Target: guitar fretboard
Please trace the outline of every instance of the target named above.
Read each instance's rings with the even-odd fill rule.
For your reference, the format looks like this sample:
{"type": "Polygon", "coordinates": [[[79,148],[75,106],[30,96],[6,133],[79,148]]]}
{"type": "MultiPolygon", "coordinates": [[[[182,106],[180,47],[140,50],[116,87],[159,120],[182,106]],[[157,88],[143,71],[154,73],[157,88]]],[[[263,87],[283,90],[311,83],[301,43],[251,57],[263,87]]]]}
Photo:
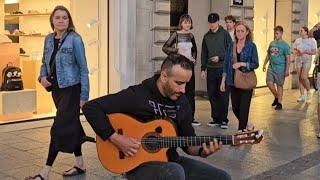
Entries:
{"type": "Polygon", "coordinates": [[[232,135],[222,135],[220,136],[205,136],[185,137],[150,137],[142,139],[142,143],[144,143],[147,145],[151,146],[155,146],[159,148],[182,147],[193,146],[200,146],[204,143],[208,143],[213,140],[216,139],[221,142],[225,145],[232,145],[234,144],[232,135]]]}

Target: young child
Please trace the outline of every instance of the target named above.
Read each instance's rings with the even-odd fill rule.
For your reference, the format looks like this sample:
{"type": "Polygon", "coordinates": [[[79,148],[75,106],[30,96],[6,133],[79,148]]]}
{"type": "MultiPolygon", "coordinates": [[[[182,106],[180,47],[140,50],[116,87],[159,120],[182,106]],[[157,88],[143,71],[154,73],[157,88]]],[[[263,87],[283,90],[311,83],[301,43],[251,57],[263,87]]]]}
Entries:
{"type": "MultiPolygon", "coordinates": [[[[189,31],[193,28],[191,16],[187,14],[185,14],[180,17],[179,24],[179,26],[180,30],[172,34],[163,46],[162,51],[168,55],[173,53],[177,53],[182,55],[186,57],[193,63],[192,66],[192,76],[190,80],[186,85],[186,87],[185,94],[189,101],[192,111],[193,116],[194,116],[195,110],[195,84],[194,65],[195,61],[196,63],[197,54],[197,50],[196,43],[194,37],[194,35],[189,31]]],[[[201,124],[198,121],[194,120],[191,125],[198,126],[201,124]]]]}
{"type": "Polygon", "coordinates": [[[275,106],[275,110],[281,110],[282,108],[283,86],[285,81],[285,77],[289,76],[290,58],[290,46],[283,40],[282,39],[283,31],[283,27],[281,26],[276,26],[274,29],[274,34],[275,40],[270,43],[269,46],[265,60],[263,66],[263,70],[265,73],[266,69],[266,64],[270,61],[267,72],[266,82],[268,87],[274,96],[275,98],[271,106],[275,106]]]}

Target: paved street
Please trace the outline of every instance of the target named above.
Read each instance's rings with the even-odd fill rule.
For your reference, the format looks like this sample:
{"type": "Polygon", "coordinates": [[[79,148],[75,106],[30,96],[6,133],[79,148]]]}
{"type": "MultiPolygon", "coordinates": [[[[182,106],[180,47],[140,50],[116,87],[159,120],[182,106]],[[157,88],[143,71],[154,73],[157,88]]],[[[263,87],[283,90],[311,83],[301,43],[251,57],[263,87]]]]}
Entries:
{"type": "MultiPolygon", "coordinates": [[[[211,156],[206,159],[196,158],[208,163],[212,164],[229,172],[233,179],[278,179],[301,179],[305,180],[314,179],[320,179],[320,142],[315,135],[318,129],[316,106],[317,96],[314,92],[313,100],[310,105],[295,103],[298,96],[298,90],[285,90],[283,109],[282,111],[275,111],[271,106],[273,98],[266,89],[258,89],[251,104],[250,121],[255,124],[256,129],[261,128],[265,130],[265,138],[260,144],[254,145],[246,145],[239,147],[234,147],[226,146],[220,151],[211,156]]],[[[53,120],[44,120],[40,121],[6,125],[0,125],[0,177],[2,180],[17,179],[21,180],[26,176],[35,174],[39,172],[45,163],[48,149],[50,126],[53,120]]],[[[210,106],[208,101],[202,98],[198,98],[196,104],[197,107],[196,118],[203,124],[195,129],[199,135],[232,134],[236,132],[238,124],[230,108],[229,115],[229,129],[223,130],[217,127],[211,128],[206,125],[210,118],[210,106]]],[[[87,174],[67,179],[85,179],[89,180],[108,179],[121,179],[119,175],[112,174],[107,171],[101,166],[96,153],[95,144],[91,143],[86,143],[83,147],[83,152],[87,169],[87,174]]],[[[73,166],[74,160],[73,155],[60,153],[54,165],[53,171],[50,176],[50,180],[63,179],[61,175],[63,171],[68,169],[73,166]]],[[[90,127],[83,117],[82,117],[85,130],[88,135],[95,136],[90,127]]]]}

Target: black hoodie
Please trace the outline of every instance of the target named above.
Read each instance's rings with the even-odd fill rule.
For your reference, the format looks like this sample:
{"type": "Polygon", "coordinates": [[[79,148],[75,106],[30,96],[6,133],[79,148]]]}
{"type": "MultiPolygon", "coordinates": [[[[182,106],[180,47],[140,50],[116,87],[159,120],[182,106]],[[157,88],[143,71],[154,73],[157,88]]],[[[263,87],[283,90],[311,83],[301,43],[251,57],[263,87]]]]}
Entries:
{"type": "MultiPolygon", "coordinates": [[[[191,124],[193,119],[192,115],[191,108],[185,95],[180,96],[178,100],[174,101],[162,95],[157,87],[156,82],[160,75],[155,76],[145,80],[139,85],[132,86],[117,93],[104,96],[90,101],[85,104],[82,110],[86,118],[92,127],[96,134],[100,136],[103,140],[107,140],[115,131],[108,120],[106,120],[106,114],[117,113],[124,113],[134,117],[143,122],[147,122],[161,118],[170,118],[175,123],[178,136],[195,136],[195,132],[191,124]]],[[[177,153],[175,148],[172,148],[167,151],[167,155],[170,161],[179,161],[179,156],[177,153]]],[[[182,148],[185,150],[188,148],[182,148]]]]}

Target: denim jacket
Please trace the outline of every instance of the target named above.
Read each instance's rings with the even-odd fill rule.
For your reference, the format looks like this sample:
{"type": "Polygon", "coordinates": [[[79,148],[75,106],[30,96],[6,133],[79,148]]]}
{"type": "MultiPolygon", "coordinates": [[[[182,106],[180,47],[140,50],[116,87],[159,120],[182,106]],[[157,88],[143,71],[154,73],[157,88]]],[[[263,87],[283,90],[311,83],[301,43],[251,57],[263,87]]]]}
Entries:
{"type": "MultiPolygon", "coordinates": [[[[59,88],[64,88],[75,85],[81,83],[81,90],[80,99],[84,101],[88,101],[89,97],[89,83],[87,63],[85,53],[84,45],[80,35],[75,32],[71,31],[66,38],[67,33],[63,34],[60,40],[60,43],[66,37],[64,42],[59,50],[56,55],[56,70],[57,80],[59,88]]],[[[40,69],[40,75],[39,79],[48,75],[50,71],[50,60],[54,47],[54,40],[55,34],[51,33],[45,38],[44,49],[41,68],[40,69]]]]}
{"type": "MultiPolygon", "coordinates": [[[[243,72],[250,72],[259,67],[259,63],[257,50],[256,46],[252,41],[246,40],[245,45],[240,54],[240,59],[238,59],[238,62],[242,62],[246,63],[246,67],[244,67],[238,68],[243,72]]],[[[234,79],[232,64],[233,66],[233,43],[230,43],[228,47],[227,52],[225,58],[223,72],[223,77],[226,77],[226,84],[230,86],[234,86],[234,82],[233,77],[234,79]]]]}

